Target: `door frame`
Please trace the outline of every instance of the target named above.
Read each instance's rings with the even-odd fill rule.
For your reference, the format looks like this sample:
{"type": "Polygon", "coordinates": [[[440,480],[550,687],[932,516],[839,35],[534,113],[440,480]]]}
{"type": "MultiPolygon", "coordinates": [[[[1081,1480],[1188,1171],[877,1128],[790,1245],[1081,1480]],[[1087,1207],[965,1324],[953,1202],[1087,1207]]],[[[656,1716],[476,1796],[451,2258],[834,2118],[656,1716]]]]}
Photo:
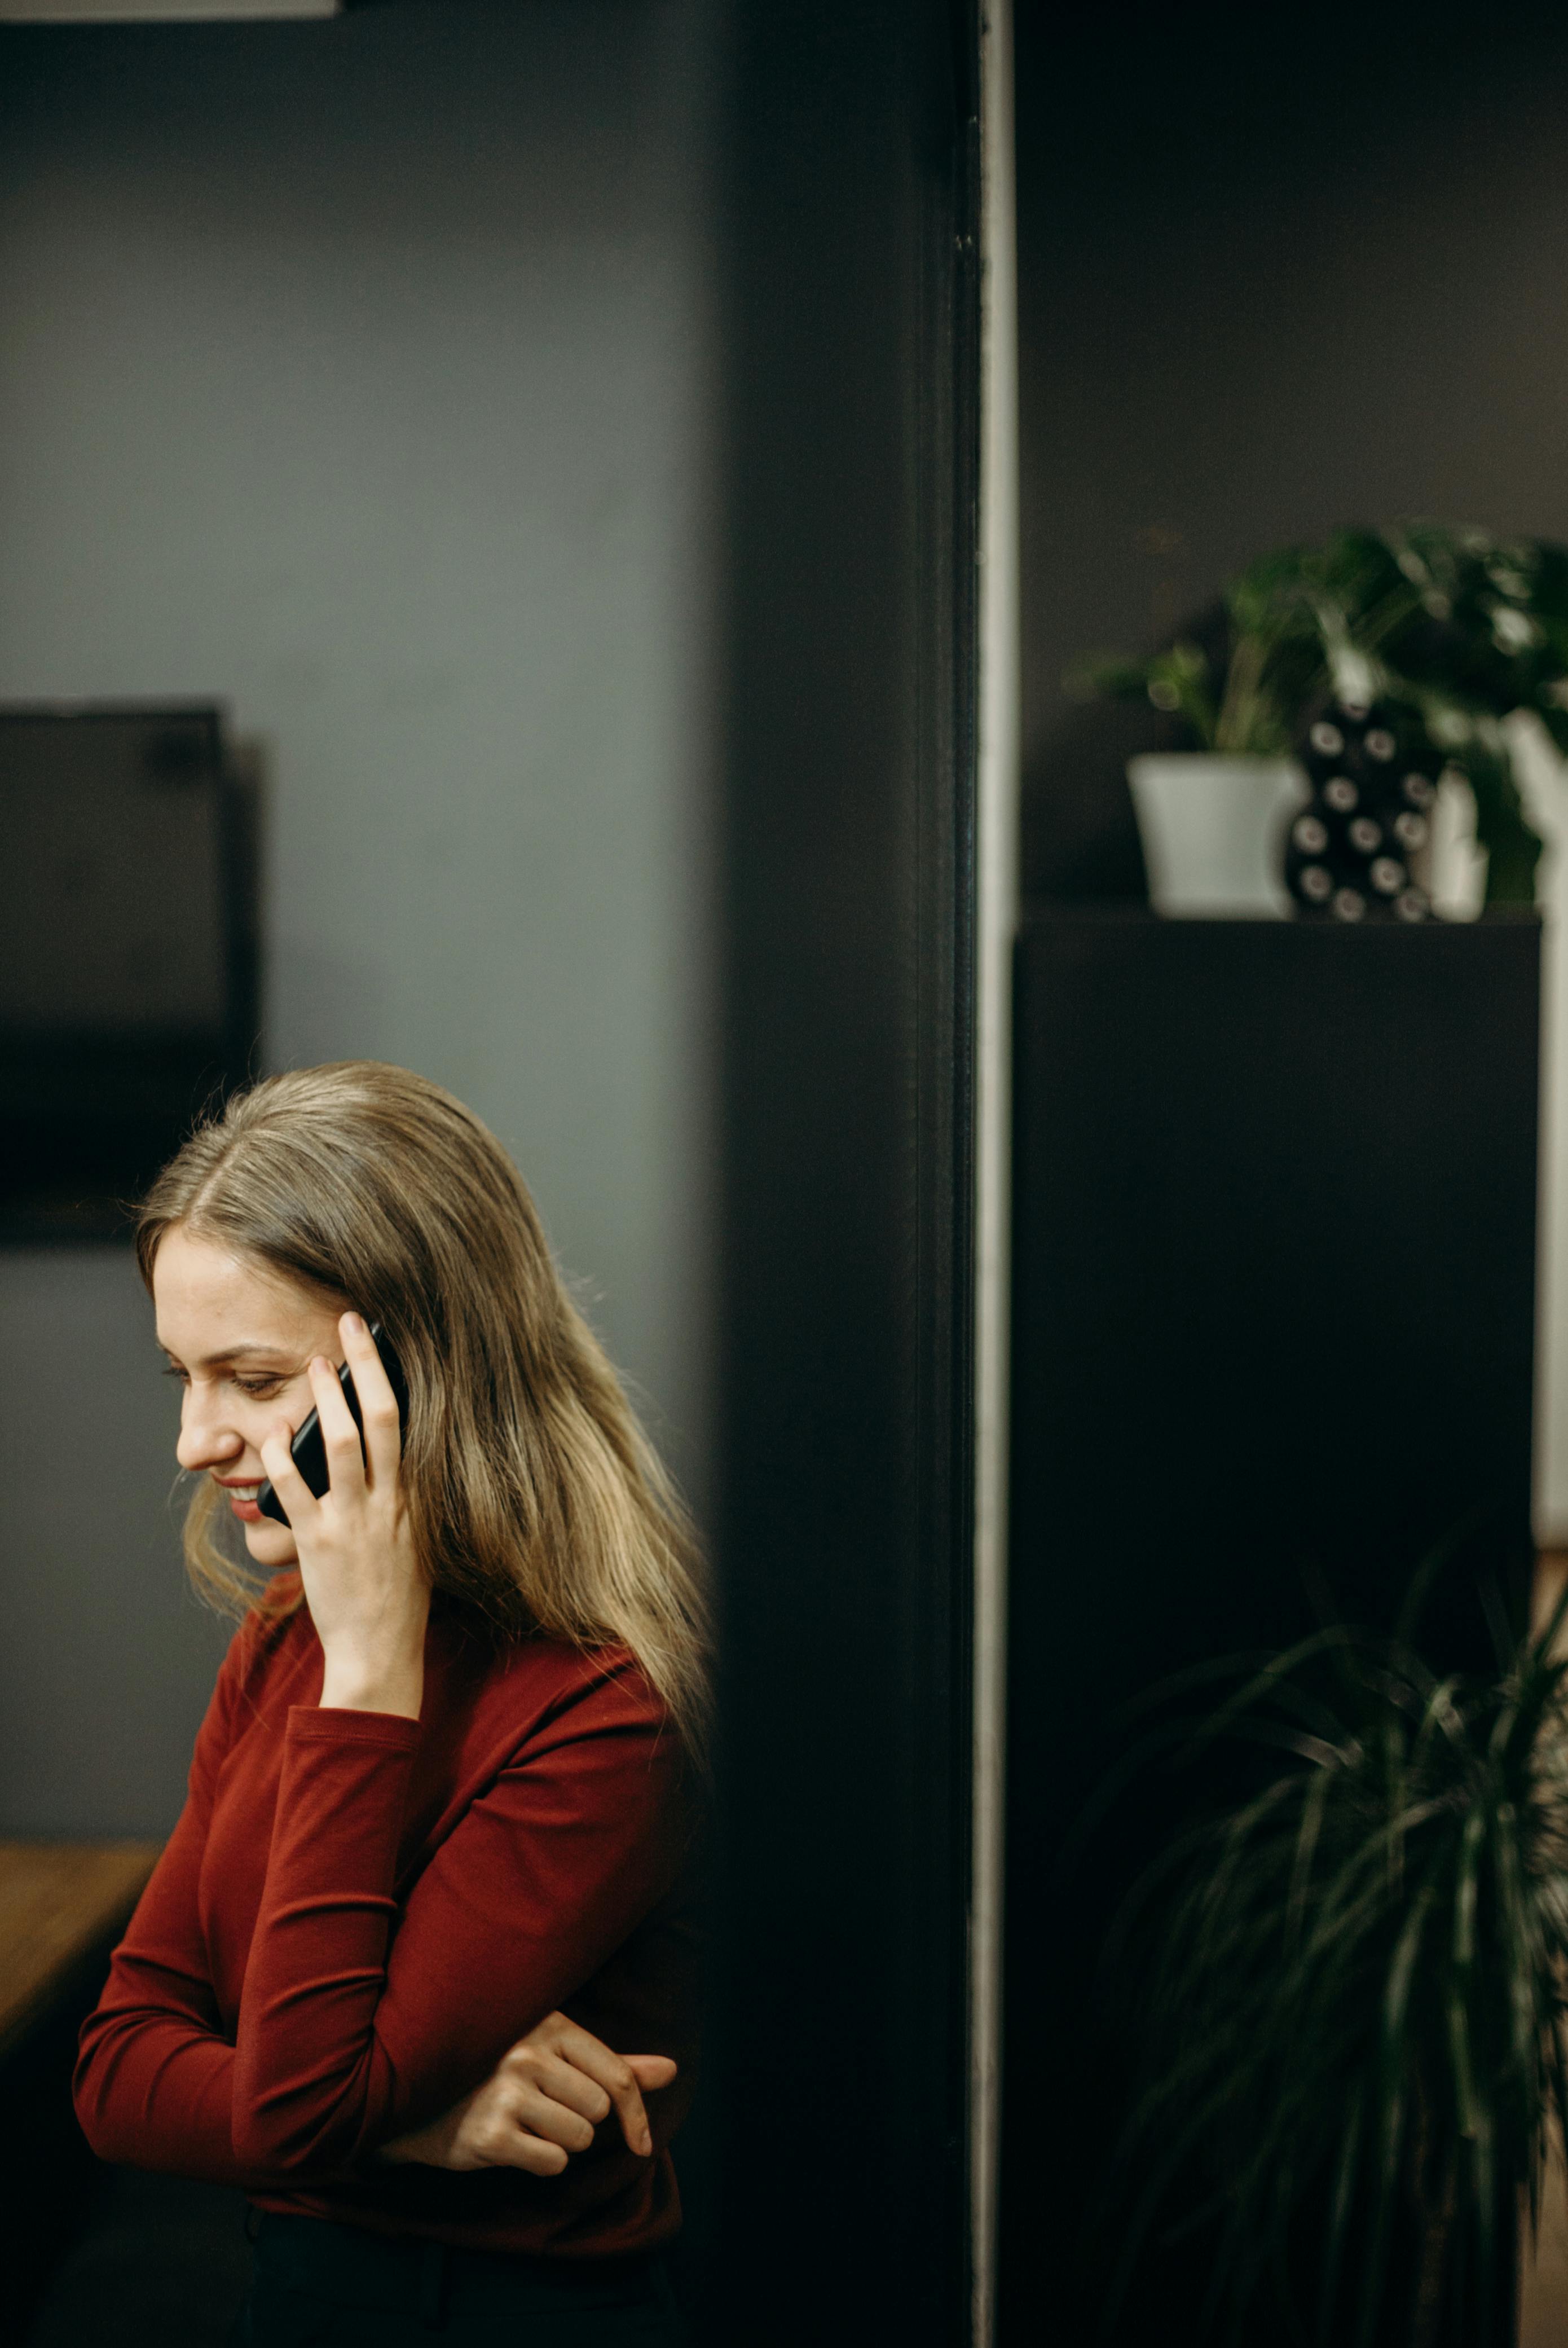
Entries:
{"type": "Polygon", "coordinates": [[[1006,25],[970,0],[797,0],[729,15],[721,363],[724,373],[720,1006],[721,1206],[717,1537],[723,1638],[718,1900],[710,2012],[712,2229],[703,2284],[711,2337],[753,2348],[897,2338],[911,2348],[950,2348],[989,2318],[989,2230],[994,2197],[998,1782],[991,1767],[977,1837],[977,1745],[996,1753],[1005,1367],[1006,996],[1017,655],[980,664],[982,624],[1005,639],[1015,505],[991,512],[981,588],[981,495],[1008,496],[996,396],[1010,365],[1008,172],[981,173],[982,119],[999,130],[1006,25]],[[982,374],[982,260],[995,273],[982,374]],[[977,1521],[987,1575],[977,1648],[977,1521]]]}

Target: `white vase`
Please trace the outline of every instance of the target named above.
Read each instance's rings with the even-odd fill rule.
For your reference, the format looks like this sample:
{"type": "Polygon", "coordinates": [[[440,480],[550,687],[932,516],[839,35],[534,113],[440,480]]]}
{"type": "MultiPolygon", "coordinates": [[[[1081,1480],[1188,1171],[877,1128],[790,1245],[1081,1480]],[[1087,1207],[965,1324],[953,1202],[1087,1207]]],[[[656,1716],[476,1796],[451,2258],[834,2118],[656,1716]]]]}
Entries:
{"type": "Polygon", "coordinates": [[[1288,915],[1292,904],[1283,879],[1287,825],[1309,796],[1305,776],[1294,761],[1206,753],[1148,754],[1131,759],[1127,769],[1140,828],[1152,904],[1162,915],[1185,917],[1288,915]]]}

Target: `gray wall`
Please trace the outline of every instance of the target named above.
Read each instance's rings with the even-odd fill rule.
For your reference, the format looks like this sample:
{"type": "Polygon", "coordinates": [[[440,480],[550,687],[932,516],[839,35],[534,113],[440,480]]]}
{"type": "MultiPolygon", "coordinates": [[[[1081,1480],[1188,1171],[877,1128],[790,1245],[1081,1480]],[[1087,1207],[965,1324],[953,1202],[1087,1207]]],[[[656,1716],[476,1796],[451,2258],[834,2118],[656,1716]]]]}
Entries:
{"type": "Polygon", "coordinates": [[[1348,522],[1413,513],[1568,539],[1568,22],[1526,0],[1502,15],[1322,0],[1309,28],[1240,5],[1175,10],[1157,0],[1092,11],[1020,0],[1018,118],[1027,742],[1035,749],[1063,716],[1062,666],[1082,653],[1153,645],[1256,552],[1348,522]]]}
{"type": "MultiPolygon", "coordinates": [[[[1254,554],[1348,523],[1416,515],[1568,541],[1568,20],[1531,0],[1501,14],[1326,1],[1310,17],[1222,4],[1179,11],[1154,0],[1092,11],[1019,0],[1019,136],[1026,859],[1039,886],[1071,870],[1079,887],[1123,892],[1133,820],[1115,757],[1115,724],[1071,718],[1062,671],[1085,654],[1150,648],[1210,600],[1254,554]]],[[[1538,1527],[1543,1540],[1568,1540],[1568,777],[1532,744],[1527,778],[1551,852],[1542,870],[1547,951],[1538,1527]]]]}
{"type": "MultiPolygon", "coordinates": [[[[270,778],[264,883],[268,1062],[275,1067],[362,1053],[409,1064],[456,1090],[497,1128],[532,1183],[556,1246],[699,1501],[705,1468],[708,1238],[707,965],[708,57],[702,0],[410,0],[323,26],[0,32],[0,696],[220,695],[270,778]]],[[[158,1377],[149,1310],[123,1251],[0,1256],[0,1830],[98,1834],[167,1828],[223,1633],[183,1594],[169,1494],[176,1401],[158,1377]]]]}

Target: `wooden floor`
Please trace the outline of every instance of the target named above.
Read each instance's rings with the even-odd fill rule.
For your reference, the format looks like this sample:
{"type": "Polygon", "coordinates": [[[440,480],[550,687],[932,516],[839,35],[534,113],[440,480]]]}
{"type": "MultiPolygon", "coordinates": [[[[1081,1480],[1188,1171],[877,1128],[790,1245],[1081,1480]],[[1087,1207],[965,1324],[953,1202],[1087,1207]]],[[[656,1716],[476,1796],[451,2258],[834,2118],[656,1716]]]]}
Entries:
{"type": "Polygon", "coordinates": [[[1541,2231],[1533,2260],[1525,2245],[1519,2348],[1568,2348],[1568,2180],[1559,2158],[1547,2184],[1541,2231]]]}

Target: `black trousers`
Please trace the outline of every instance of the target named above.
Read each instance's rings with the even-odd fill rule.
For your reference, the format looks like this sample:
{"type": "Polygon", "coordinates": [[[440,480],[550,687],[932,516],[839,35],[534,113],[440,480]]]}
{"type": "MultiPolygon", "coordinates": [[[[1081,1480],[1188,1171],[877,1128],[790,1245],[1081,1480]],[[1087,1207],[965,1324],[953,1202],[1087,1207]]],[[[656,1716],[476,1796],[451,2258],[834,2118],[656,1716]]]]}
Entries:
{"type": "Polygon", "coordinates": [[[581,2261],[523,2258],[387,2238],[319,2219],[269,2213],[256,2225],[254,2278],[231,2336],[231,2348],[687,2348],[687,2333],[676,2309],[664,2262],[657,2254],[581,2261]]]}

